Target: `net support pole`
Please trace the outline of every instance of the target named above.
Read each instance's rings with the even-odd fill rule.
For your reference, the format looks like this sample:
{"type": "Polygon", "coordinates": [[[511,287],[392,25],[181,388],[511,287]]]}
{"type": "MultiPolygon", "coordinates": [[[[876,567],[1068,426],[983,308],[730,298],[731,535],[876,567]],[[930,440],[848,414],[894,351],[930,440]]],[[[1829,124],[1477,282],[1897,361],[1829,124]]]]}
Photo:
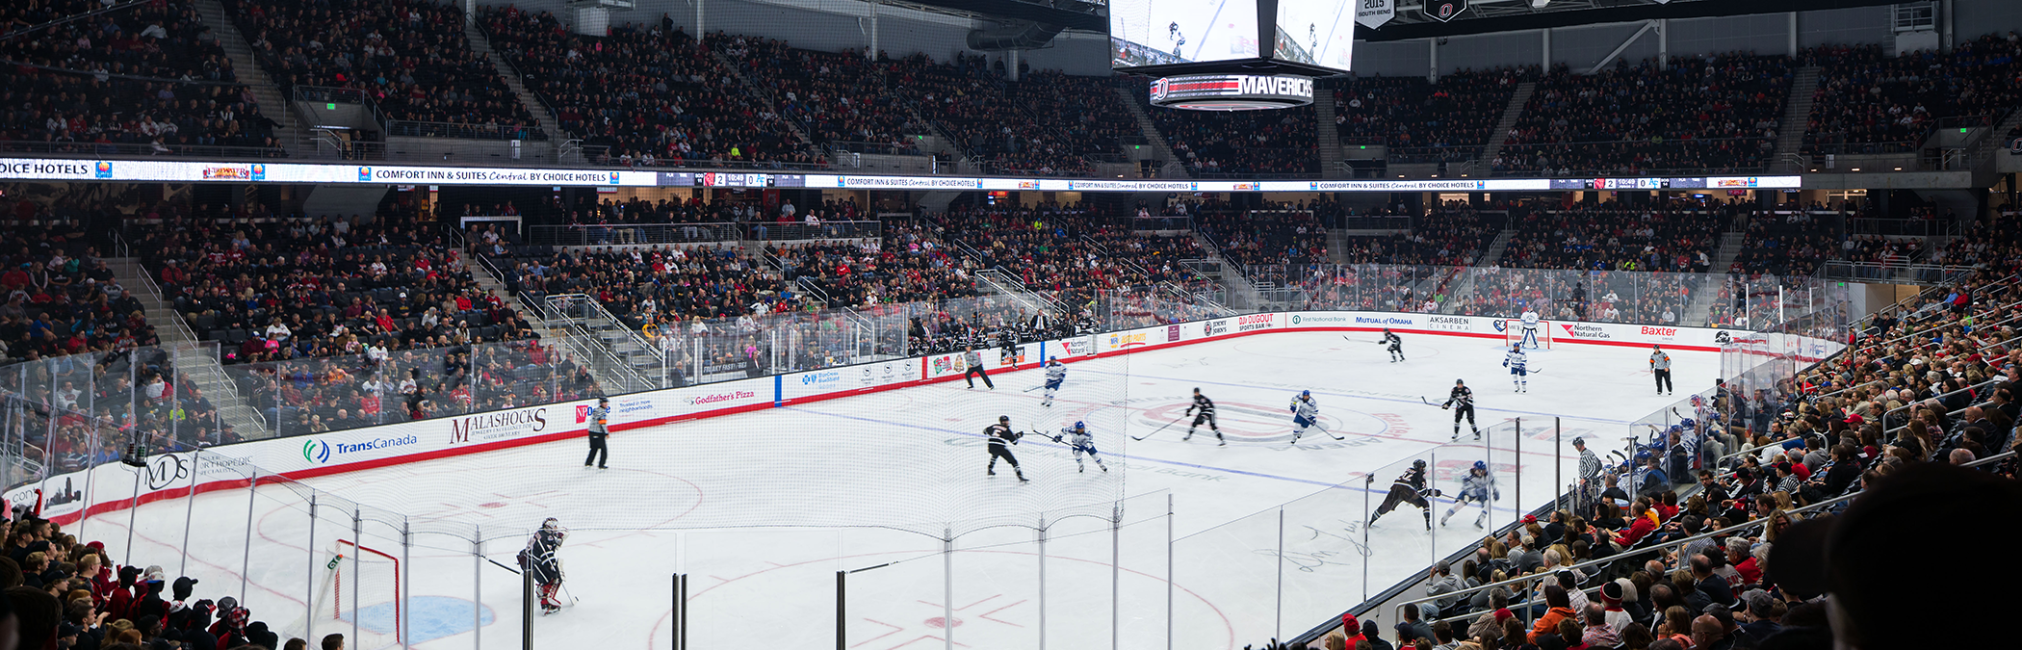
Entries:
{"type": "Polygon", "coordinates": [[[358,641],[360,628],[359,596],[358,579],[362,574],[361,560],[363,543],[362,536],[362,505],[354,505],[353,522],[353,548],[352,552],[353,584],[351,595],[352,640],[358,641]]]}
{"type": "Polygon", "coordinates": [[[1522,430],[1521,417],[1516,419],[1517,435],[1513,446],[1514,454],[1517,459],[1515,472],[1516,478],[1514,489],[1515,508],[1519,514],[1514,519],[1521,520],[1523,503],[1521,496],[1521,490],[1523,482],[1522,471],[1523,466],[1521,452],[1522,430]]]}
{"type": "Polygon", "coordinates": [[[1120,649],[1120,526],[1122,514],[1121,502],[1113,506],[1111,526],[1112,540],[1112,594],[1111,603],[1112,633],[1112,650],[1120,649]]]}
{"type": "Polygon", "coordinates": [[[1554,511],[1565,509],[1561,502],[1562,494],[1557,486],[1563,485],[1562,476],[1562,467],[1563,463],[1562,452],[1562,423],[1560,417],[1554,417],[1554,511]]]}
{"type": "MultiPolygon", "coordinates": [[[[1487,474],[1491,481],[1490,498],[1482,503],[1483,511],[1482,517],[1490,531],[1495,530],[1493,516],[1494,504],[1499,500],[1494,498],[1498,484],[1494,482],[1493,477],[1496,470],[1495,466],[1493,440],[1493,426],[1490,435],[1483,437],[1484,455],[1487,468],[1487,474]]],[[[1512,461],[1518,464],[1522,462],[1522,458],[1518,457],[1512,461]]],[[[1521,437],[1522,433],[1520,427],[1516,432],[1516,437],[1521,437]]],[[[1458,510],[1457,502],[1453,510],[1458,510]]]]}
{"type": "Polygon", "coordinates": [[[682,604],[682,608],[680,616],[680,631],[678,638],[680,650],[687,650],[688,630],[689,631],[687,598],[688,588],[688,574],[683,573],[680,577],[679,599],[682,604]]]}
{"type": "MultiPolygon", "coordinates": [[[[1428,567],[1432,566],[1437,564],[1439,554],[1437,548],[1437,528],[1428,525],[1430,540],[1428,546],[1429,558],[1428,567]]],[[[1425,477],[1428,486],[1435,485],[1439,465],[1437,459],[1435,448],[1429,455],[1430,460],[1429,465],[1430,475],[1425,477]]],[[[1424,500],[1426,504],[1426,516],[1429,524],[1430,515],[1437,505],[1436,496],[1432,496],[1429,492],[1424,500]]],[[[1281,524],[1281,539],[1282,537],[1282,522],[1281,524]]],[[[1520,431],[1520,420],[1518,427],[1520,431]]]]}
{"type": "MultiPolygon", "coordinates": [[[[77,524],[76,535],[79,539],[92,539],[86,535],[86,527],[90,519],[89,515],[93,497],[93,486],[96,475],[95,469],[97,465],[87,460],[84,475],[85,485],[83,491],[83,509],[77,524]]],[[[90,439],[90,449],[102,449],[102,439],[98,426],[94,423],[90,439]]],[[[88,414],[94,412],[88,405],[85,412],[88,414]]],[[[86,390],[88,396],[96,390],[86,390]]],[[[7,476],[10,485],[13,478],[7,476]]]]}
{"type": "Polygon", "coordinates": [[[142,476],[147,470],[146,466],[135,468],[134,493],[129,505],[129,521],[126,551],[125,565],[131,565],[134,531],[136,523],[138,500],[140,493],[142,476]]]}
{"type": "Polygon", "coordinates": [[[315,540],[315,533],[317,518],[317,493],[311,492],[308,511],[309,516],[308,539],[304,547],[308,550],[307,573],[305,583],[305,597],[304,602],[311,611],[307,619],[307,627],[305,632],[309,638],[315,638],[314,629],[317,614],[314,610],[317,585],[315,580],[318,561],[315,540]]]}
{"type": "Polygon", "coordinates": [[[533,650],[534,646],[532,641],[535,592],[533,573],[530,567],[524,567],[521,575],[522,591],[522,633],[521,646],[522,650],[533,650]]]}
{"type": "Polygon", "coordinates": [[[411,642],[410,630],[412,617],[411,601],[412,597],[411,578],[414,566],[411,561],[411,550],[413,543],[411,525],[403,516],[401,527],[402,553],[401,564],[408,569],[400,572],[397,577],[400,583],[397,587],[397,599],[399,606],[395,619],[397,640],[402,648],[406,648],[411,642]]]}
{"type": "Polygon", "coordinates": [[[259,471],[255,466],[248,485],[248,514],[245,538],[245,542],[241,568],[241,591],[239,595],[239,603],[245,603],[249,584],[250,547],[254,529],[257,500],[257,487],[259,471]]]}
{"type": "MultiPolygon", "coordinates": [[[[836,608],[835,615],[836,635],[836,650],[847,650],[845,630],[846,624],[845,596],[846,592],[845,583],[847,572],[839,569],[836,573],[836,608]]],[[[678,597],[678,577],[677,579],[677,599],[678,597]]]]}
{"type": "Polygon", "coordinates": [[[1279,507],[1278,516],[1276,556],[1276,586],[1273,639],[1282,638],[1283,580],[1284,530],[1284,522],[1285,516],[1283,507],[1279,507]]]}
{"type": "Polygon", "coordinates": [[[186,514],[178,575],[187,575],[187,567],[190,529],[193,518],[194,498],[200,472],[202,447],[198,446],[192,455],[192,468],[190,472],[190,483],[186,495],[186,514]]]}
{"type": "Polygon", "coordinates": [[[1375,478],[1373,473],[1365,474],[1364,503],[1364,517],[1362,521],[1363,544],[1361,549],[1362,557],[1362,599],[1367,602],[1369,590],[1369,558],[1371,554],[1369,550],[1370,514],[1370,496],[1375,478]]]}
{"type": "Polygon", "coordinates": [[[478,650],[482,648],[481,640],[483,607],[482,602],[482,581],[484,558],[481,527],[474,527],[472,545],[473,563],[473,649],[478,650]]]}
{"type": "Polygon", "coordinates": [[[953,538],[951,527],[944,527],[943,547],[944,567],[943,629],[944,647],[948,650],[953,650],[954,646],[953,634],[954,624],[952,603],[953,593],[952,555],[953,549],[953,538]]]}
{"type": "Polygon", "coordinates": [[[1173,551],[1174,547],[1173,522],[1174,511],[1173,506],[1173,495],[1168,491],[1167,505],[1168,509],[1166,517],[1167,551],[1166,576],[1166,615],[1167,649],[1172,650],[1174,643],[1173,637],[1174,581],[1174,566],[1173,551]]]}
{"type": "Polygon", "coordinates": [[[1046,618],[1046,548],[1048,532],[1045,520],[1042,514],[1037,531],[1038,555],[1038,589],[1037,600],[1039,637],[1038,642],[1038,650],[1044,650],[1045,646],[1046,618]]]}

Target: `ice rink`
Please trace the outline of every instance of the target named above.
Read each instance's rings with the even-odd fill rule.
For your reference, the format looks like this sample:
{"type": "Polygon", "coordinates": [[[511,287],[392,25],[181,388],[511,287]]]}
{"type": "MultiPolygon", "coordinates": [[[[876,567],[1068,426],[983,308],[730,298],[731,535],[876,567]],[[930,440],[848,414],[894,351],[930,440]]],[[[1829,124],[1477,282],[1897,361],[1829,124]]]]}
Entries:
{"type": "MultiPolygon", "coordinates": [[[[1654,394],[1644,347],[1569,345],[1534,353],[1528,394],[1511,391],[1499,339],[1405,336],[1406,363],[1391,363],[1372,333],[1305,333],[1241,337],[1073,363],[1056,404],[1042,407],[1037,367],[995,375],[995,391],[955,381],[616,433],[608,471],[581,467],[582,441],[574,440],[309,479],[307,487],[411,517],[412,547],[405,558],[408,645],[423,648],[518,648],[520,585],[515,575],[479,559],[469,541],[430,530],[488,529],[485,557],[511,566],[525,530],[552,515],[574,530],[562,549],[573,606],[533,621],[537,648],[669,648],[671,574],[688,574],[689,647],[832,647],[836,628],[836,572],[884,566],[848,575],[845,645],[868,650],[941,647],[949,630],[960,648],[1019,648],[1166,647],[1169,565],[1175,647],[1225,649],[1303,631],[1481,536],[1474,508],[1464,511],[1431,530],[1409,505],[1364,531],[1363,517],[1412,458],[1432,460],[1438,488],[1451,493],[1473,460],[1490,462],[1504,494],[1487,524],[1500,527],[1524,509],[1550,501],[1557,464],[1570,482],[1576,456],[1569,443],[1554,453],[1554,417],[1565,442],[1585,435],[1602,453],[1642,430],[1634,421],[1684,398],[1654,394]],[[1015,450],[1032,482],[1021,485],[1004,465],[990,478],[980,431],[1002,414],[1020,429],[1050,433],[1075,420],[1088,422],[1111,470],[1078,472],[1065,446],[1030,435],[1015,450]],[[1475,388],[1484,440],[1450,441],[1453,415],[1420,400],[1443,401],[1457,377],[1475,388]],[[1226,447],[1204,430],[1187,440],[1181,417],[1196,386],[1217,403],[1226,447]],[[1300,389],[1314,392],[1327,429],[1290,444],[1288,402],[1300,389]]],[[[106,540],[116,562],[131,545],[134,560],[176,572],[188,520],[187,570],[207,598],[244,592],[254,618],[281,628],[303,624],[328,547],[362,527],[364,544],[400,555],[399,529],[324,507],[312,523],[302,491],[262,485],[257,491],[222,490],[100,515],[83,522],[83,537],[106,540]]],[[[394,588],[369,572],[334,607],[348,620],[356,593],[366,650],[392,643],[394,588]]],[[[1716,352],[1673,352],[1677,385],[1688,391],[1710,387],[1719,366],[1716,352]]],[[[314,634],[351,633],[352,623],[318,615],[314,634]]]]}

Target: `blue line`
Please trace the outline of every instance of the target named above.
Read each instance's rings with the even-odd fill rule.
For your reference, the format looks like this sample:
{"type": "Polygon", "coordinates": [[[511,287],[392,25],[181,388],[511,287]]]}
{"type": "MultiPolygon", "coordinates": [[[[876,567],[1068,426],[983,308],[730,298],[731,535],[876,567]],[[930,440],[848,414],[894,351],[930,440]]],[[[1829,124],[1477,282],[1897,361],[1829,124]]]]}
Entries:
{"type": "MultiPolygon", "coordinates": [[[[1115,373],[1081,369],[1080,373],[1125,377],[1133,377],[1158,379],[1183,383],[1191,382],[1222,386],[1258,389],[1270,389],[1250,384],[1184,379],[1146,374],[1137,374],[1115,373]]],[[[1559,413],[1554,413],[1483,407],[1477,401],[1477,410],[1484,412],[1498,412],[1569,418],[1586,421],[1628,425],[1635,425],[1635,421],[1613,420],[1582,416],[1569,416],[1559,413]]],[[[1388,398],[1359,394],[1326,392],[1321,390],[1312,390],[1316,395],[1335,396],[1352,399],[1361,399],[1412,404],[1417,404],[1401,398],[1388,398]]]]}

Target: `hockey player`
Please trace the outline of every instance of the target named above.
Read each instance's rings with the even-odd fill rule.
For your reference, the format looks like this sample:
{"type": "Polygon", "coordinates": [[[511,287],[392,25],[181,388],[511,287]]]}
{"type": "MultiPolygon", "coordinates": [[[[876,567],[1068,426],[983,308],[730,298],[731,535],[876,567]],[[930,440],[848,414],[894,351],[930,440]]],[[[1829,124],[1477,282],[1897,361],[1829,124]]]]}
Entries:
{"type": "Polygon", "coordinates": [[[1048,359],[1045,368],[1044,397],[1041,405],[1047,408],[1051,406],[1056,393],[1064,381],[1066,371],[1063,363],[1058,358],[1048,359]]]}
{"type": "Polygon", "coordinates": [[[1317,405],[1308,390],[1300,393],[1291,403],[1289,407],[1294,413],[1294,422],[1293,438],[1290,444],[1295,444],[1307,429],[1316,425],[1318,412],[1317,405]]]}
{"type": "Polygon", "coordinates": [[[590,448],[584,464],[585,467],[590,467],[594,461],[598,469],[606,469],[606,462],[608,458],[608,450],[606,442],[609,434],[608,426],[609,402],[607,398],[599,397],[596,406],[589,409],[588,415],[589,425],[587,429],[590,448]]]}
{"type": "Polygon", "coordinates": [[[550,517],[545,520],[540,529],[536,531],[518,558],[522,569],[531,575],[536,584],[543,614],[550,614],[560,609],[561,601],[558,594],[564,575],[556,553],[568,532],[559,526],[557,519],[550,517]]]}
{"type": "Polygon", "coordinates": [[[1017,460],[1010,450],[1010,445],[1016,444],[1021,434],[1012,430],[1008,416],[1000,416],[997,423],[985,429],[984,434],[988,441],[988,448],[990,459],[986,475],[995,476],[994,466],[1000,458],[1007,462],[1013,469],[1021,483],[1029,481],[1022,474],[1022,470],[1017,460]]]}
{"type": "Polygon", "coordinates": [[[1181,48],[1188,42],[1185,36],[1181,31],[1179,26],[1175,20],[1169,24],[1169,31],[1168,35],[1170,40],[1174,41],[1173,56],[1178,57],[1183,56],[1181,48]]]}
{"type": "Polygon", "coordinates": [[[1409,504],[1422,508],[1426,529],[1431,530],[1431,513],[1427,496],[1439,496],[1439,491],[1427,489],[1425,472],[1426,464],[1423,459],[1413,460],[1412,466],[1393,483],[1385,499],[1375,512],[1368,524],[1372,526],[1382,516],[1402,504],[1409,504]]]}
{"type": "Polygon", "coordinates": [[[1654,345],[1649,360],[1659,395],[1671,394],[1674,390],[1671,374],[1671,359],[1667,353],[1662,350],[1660,346],[1654,345]]]}
{"type": "Polygon", "coordinates": [[[1526,354],[1522,348],[1522,343],[1512,344],[1502,365],[1509,369],[1513,385],[1513,389],[1517,392],[1527,392],[1527,383],[1526,354]]]}
{"type": "Polygon", "coordinates": [[[1533,309],[1526,307],[1520,316],[1523,332],[1519,343],[1535,348],[1539,347],[1537,335],[1540,324],[1540,315],[1533,309]]]}
{"type": "Polygon", "coordinates": [[[1018,370],[1016,338],[1008,326],[998,332],[1000,359],[1000,365],[1008,366],[1013,370],[1018,370]]]}
{"type": "Polygon", "coordinates": [[[1195,417],[1186,434],[1182,441],[1189,440],[1197,427],[1205,422],[1215,434],[1219,442],[1218,446],[1226,446],[1226,441],[1219,430],[1215,415],[1215,404],[1201,392],[1196,386],[1193,390],[1193,403],[1188,408],[1186,413],[1195,417]]]}
{"type": "Polygon", "coordinates": [[[1386,327],[1381,338],[1378,342],[1379,345],[1386,345],[1391,357],[1391,363],[1400,362],[1406,360],[1401,351],[1401,338],[1386,327]]]}
{"type": "Polygon", "coordinates": [[[1085,465],[1082,459],[1084,453],[1096,462],[1103,472],[1108,472],[1107,468],[1099,456],[1093,442],[1093,436],[1086,428],[1084,422],[1078,421],[1071,427],[1062,427],[1060,435],[1053,436],[1053,441],[1070,445],[1079,472],[1085,471],[1085,465]]]}
{"type": "Polygon", "coordinates": [[[1457,379],[1455,387],[1451,391],[1448,400],[1441,404],[1442,409],[1453,408],[1455,412],[1453,440],[1458,440],[1460,423],[1463,417],[1467,420],[1468,425],[1473,432],[1476,440],[1480,439],[1480,431],[1476,425],[1474,408],[1471,389],[1465,386],[1464,380],[1457,379]]]}
{"type": "Polygon", "coordinates": [[[1440,521],[1442,527],[1460,509],[1470,503],[1481,505],[1483,511],[1478,515],[1475,525],[1479,528],[1484,527],[1491,501],[1499,501],[1500,497],[1499,489],[1490,475],[1485,461],[1476,461],[1471,468],[1468,476],[1463,479],[1461,489],[1455,502],[1442,517],[1440,521]]]}

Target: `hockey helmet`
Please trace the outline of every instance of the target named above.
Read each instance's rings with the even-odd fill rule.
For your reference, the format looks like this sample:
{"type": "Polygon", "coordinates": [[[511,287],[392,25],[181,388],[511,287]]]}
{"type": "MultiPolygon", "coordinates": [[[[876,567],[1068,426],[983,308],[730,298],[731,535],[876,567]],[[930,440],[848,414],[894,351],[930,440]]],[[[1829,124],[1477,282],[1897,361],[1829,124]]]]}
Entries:
{"type": "Polygon", "coordinates": [[[1690,418],[1686,418],[1681,421],[1679,427],[1688,431],[1696,430],[1697,426],[1696,420],[1690,418]]]}
{"type": "Polygon", "coordinates": [[[1195,394],[1199,394],[1200,392],[1200,388],[1196,387],[1191,390],[1195,394]]]}
{"type": "Polygon", "coordinates": [[[1584,447],[1585,443],[1583,437],[1577,437],[1570,443],[1577,447],[1584,447]]]}
{"type": "Polygon", "coordinates": [[[1048,359],[1047,364],[1050,365],[1057,366],[1062,364],[1058,357],[1048,359]]]}
{"type": "Polygon", "coordinates": [[[1697,407],[1701,406],[1705,400],[1702,395],[1694,394],[1689,397],[1689,402],[1692,406],[1697,407]]]}
{"type": "Polygon", "coordinates": [[[1486,462],[1478,460],[1474,462],[1471,468],[1474,471],[1478,471],[1486,473],[1487,469],[1486,462]]]}
{"type": "Polygon", "coordinates": [[[543,521],[541,528],[545,530],[549,530],[559,528],[559,522],[557,518],[549,517],[543,521]]]}
{"type": "Polygon", "coordinates": [[[1310,390],[1302,390],[1300,397],[1303,398],[1307,398],[1311,396],[1310,390]]]}
{"type": "Polygon", "coordinates": [[[1464,385],[1464,380],[1460,379],[1456,379],[1456,385],[1464,385]]]}
{"type": "Polygon", "coordinates": [[[608,404],[609,400],[605,397],[599,397],[597,401],[599,405],[608,404]]]}
{"type": "Polygon", "coordinates": [[[1422,459],[1414,459],[1411,467],[1418,469],[1423,469],[1426,465],[1426,461],[1422,459]]]}
{"type": "Polygon", "coordinates": [[[1073,426],[1073,429],[1077,430],[1081,430],[1085,429],[1085,423],[1082,421],[1076,421],[1073,426]]]}
{"type": "Polygon", "coordinates": [[[1003,422],[1008,423],[1009,419],[1008,415],[1001,415],[998,419],[999,422],[1003,422]]]}

